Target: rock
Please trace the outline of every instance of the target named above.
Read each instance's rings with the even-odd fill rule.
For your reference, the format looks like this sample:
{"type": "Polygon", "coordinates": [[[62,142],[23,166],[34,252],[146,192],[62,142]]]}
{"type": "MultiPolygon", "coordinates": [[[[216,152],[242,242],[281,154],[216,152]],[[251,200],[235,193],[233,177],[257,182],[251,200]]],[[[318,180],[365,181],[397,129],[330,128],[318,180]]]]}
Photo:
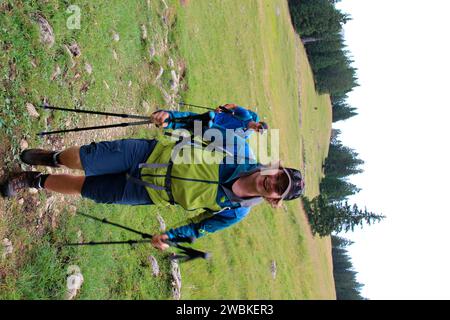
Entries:
{"type": "Polygon", "coordinates": [[[90,84],[91,83],[87,81],[83,83],[80,89],[80,93],[85,93],[89,90],[90,84]]]}
{"type": "Polygon", "coordinates": [[[147,29],[144,23],[143,25],[142,23],[141,27],[141,31],[142,33],[141,38],[142,40],[146,40],[148,37],[147,33],[147,29]]]}
{"type": "Polygon", "coordinates": [[[29,188],[28,191],[30,194],[37,194],[38,193],[38,189],[34,188],[29,188]]]}
{"type": "Polygon", "coordinates": [[[9,63],[9,68],[10,68],[8,77],[9,79],[9,81],[14,81],[16,77],[16,64],[11,61],[9,63]]]}
{"type": "Polygon", "coordinates": [[[93,70],[92,66],[88,63],[85,63],[85,68],[86,72],[90,75],[92,74],[93,70]]]}
{"type": "Polygon", "coordinates": [[[164,232],[166,230],[166,226],[165,222],[160,214],[156,214],[158,215],[156,217],[159,223],[160,227],[160,231],[164,232]]]}
{"type": "Polygon", "coordinates": [[[149,49],[150,60],[151,59],[156,55],[156,50],[154,44],[152,43],[149,49]]]}
{"type": "Polygon", "coordinates": [[[21,139],[20,144],[21,151],[22,151],[28,148],[28,146],[29,146],[27,141],[25,139],[21,139]]]}
{"type": "Polygon", "coordinates": [[[67,275],[68,274],[69,275],[67,279],[67,290],[66,299],[68,300],[72,300],[76,296],[82,285],[84,281],[84,279],[83,275],[82,275],[79,267],[75,265],[72,265],[68,267],[67,275]]]}
{"type": "Polygon", "coordinates": [[[72,274],[81,273],[81,268],[80,270],[79,266],[75,265],[69,265],[67,269],[67,272],[65,272],[69,275],[72,274]]]}
{"type": "Polygon", "coordinates": [[[149,103],[147,101],[143,100],[142,103],[142,107],[145,113],[149,113],[150,112],[150,108],[151,108],[149,103]]]}
{"type": "Polygon", "coordinates": [[[172,97],[162,88],[160,88],[161,92],[162,92],[163,96],[164,99],[166,104],[171,104],[172,102],[172,97]]]}
{"type": "Polygon", "coordinates": [[[153,256],[149,256],[148,258],[151,264],[152,268],[152,275],[156,277],[160,275],[160,269],[157,261],[155,257],[153,256]]]}
{"type": "Polygon", "coordinates": [[[2,259],[8,258],[7,257],[7,256],[13,253],[13,247],[12,243],[8,238],[4,238],[2,241],[3,252],[2,253],[2,259]]]}
{"type": "Polygon", "coordinates": [[[175,71],[173,70],[171,70],[171,78],[172,76],[171,85],[171,89],[173,92],[177,92],[178,90],[179,83],[179,79],[175,71]]]}
{"type": "Polygon", "coordinates": [[[170,57],[168,60],[168,65],[170,68],[174,68],[175,66],[175,64],[172,58],[170,57]]]}
{"type": "Polygon", "coordinates": [[[53,196],[51,196],[46,199],[45,208],[44,210],[47,211],[49,211],[55,203],[56,202],[56,198],[53,196]]]}
{"type": "Polygon", "coordinates": [[[53,81],[61,74],[61,70],[58,64],[55,68],[54,72],[52,74],[50,79],[53,81]]]}
{"type": "Polygon", "coordinates": [[[68,48],[73,57],[77,57],[81,55],[81,51],[77,43],[72,43],[74,44],[71,44],[68,48]]]}
{"type": "Polygon", "coordinates": [[[51,26],[48,22],[43,16],[39,14],[35,14],[34,17],[39,26],[40,32],[40,39],[41,43],[45,44],[49,48],[50,48],[54,45],[55,39],[53,30],[51,26]]]}
{"type": "Polygon", "coordinates": [[[277,261],[273,260],[271,262],[271,270],[272,278],[274,279],[276,278],[277,268],[276,262],[277,261]]]}
{"type": "Polygon", "coordinates": [[[177,261],[175,260],[171,260],[171,273],[173,281],[172,282],[172,295],[174,300],[180,300],[181,298],[181,275],[179,266],[177,261]]]}
{"type": "Polygon", "coordinates": [[[159,73],[158,74],[155,79],[155,81],[158,81],[161,77],[162,76],[164,71],[163,67],[160,67],[159,73]]]}
{"type": "Polygon", "coordinates": [[[68,209],[69,214],[73,216],[74,215],[76,214],[77,208],[77,207],[73,205],[69,205],[67,209],[68,209]]]}
{"type": "Polygon", "coordinates": [[[51,223],[52,229],[56,229],[58,224],[58,217],[60,212],[57,208],[53,209],[53,214],[51,216],[51,223]]]}
{"type": "Polygon", "coordinates": [[[170,88],[172,92],[176,93],[178,92],[178,88],[179,86],[178,82],[172,81],[170,81],[170,86],[171,86],[170,88]]]}
{"type": "Polygon", "coordinates": [[[33,57],[30,61],[30,63],[33,68],[37,68],[37,60],[34,58],[33,57]]]}
{"type": "Polygon", "coordinates": [[[113,39],[116,43],[117,42],[120,40],[120,37],[118,33],[116,32],[114,32],[113,35],[113,39]]]}
{"type": "Polygon", "coordinates": [[[26,108],[28,112],[31,117],[38,118],[40,116],[33,104],[29,103],[26,103],[26,108]]]}
{"type": "Polygon", "coordinates": [[[173,82],[177,82],[178,84],[179,78],[177,74],[176,74],[175,70],[171,70],[171,75],[173,82]]]}
{"type": "MultiPolygon", "coordinates": [[[[64,49],[65,47],[67,54],[68,52],[68,56],[71,62],[71,68],[74,68],[76,64],[76,63],[73,58],[73,55],[71,51],[67,45],[64,45],[64,49]]],[[[65,77],[66,75],[66,71],[63,76],[65,77]]]]}
{"type": "Polygon", "coordinates": [[[183,61],[181,60],[177,62],[177,66],[178,72],[180,76],[181,79],[183,77],[186,70],[186,63],[183,61]]]}

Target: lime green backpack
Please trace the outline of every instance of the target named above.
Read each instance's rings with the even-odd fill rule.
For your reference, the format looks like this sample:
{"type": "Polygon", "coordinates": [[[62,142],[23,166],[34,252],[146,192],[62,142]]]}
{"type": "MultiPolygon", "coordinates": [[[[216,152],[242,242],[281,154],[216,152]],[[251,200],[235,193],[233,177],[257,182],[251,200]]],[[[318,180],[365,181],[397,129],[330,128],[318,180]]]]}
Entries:
{"type": "Polygon", "coordinates": [[[146,188],[153,203],[157,205],[173,204],[177,204],[181,206],[186,210],[194,210],[202,208],[216,212],[222,210],[216,200],[218,192],[219,182],[219,166],[224,157],[224,153],[209,150],[201,146],[193,147],[192,144],[181,143],[167,139],[158,139],[157,143],[146,163],[140,164],[141,172],[141,179],[142,183],[146,188]]]}

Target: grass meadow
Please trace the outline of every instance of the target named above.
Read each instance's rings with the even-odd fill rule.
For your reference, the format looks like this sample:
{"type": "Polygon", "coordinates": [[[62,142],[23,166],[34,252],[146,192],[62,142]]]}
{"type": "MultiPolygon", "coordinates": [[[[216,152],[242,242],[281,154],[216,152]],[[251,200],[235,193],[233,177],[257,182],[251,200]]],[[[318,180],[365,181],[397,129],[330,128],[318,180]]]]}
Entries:
{"type": "MultiPolygon", "coordinates": [[[[41,114],[39,118],[32,118],[25,107],[28,102],[37,105],[44,97],[55,105],[119,112],[144,113],[164,107],[165,92],[170,92],[170,66],[174,62],[186,69],[180,98],[189,103],[214,106],[230,102],[251,107],[273,128],[278,128],[280,137],[280,157],[285,165],[300,168],[306,177],[306,196],[317,195],[331,130],[331,107],[328,95],[317,95],[305,51],[291,24],[286,0],[240,1],[236,0],[188,1],[74,1],[81,9],[81,30],[70,30],[65,26],[68,15],[64,1],[50,0],[43,4],[37,1],[23,2],[9,0],[0,9],[0,43],[4,49],[0,54],[0,68],[2,75],[0,99],[1,110],[0,135],[3,172],[19,168],[18,155],[25,139],[30,147],[61,147],[120,137],[148,137],[155,134],[155,129],[139,129],[73,134],[42,140],[34,135],[44,128],[70,127],[95,123],[97,119],[59,113],[41,114]],[[49,49],[39,42],[39,29],[29,16],[40,11],[54,28],[55,44],[49,49]],[[79,57],[71,58],[64,46],[76,41],[82,51],[79,57]],[[143,39],[141,25],[146,25],[147,38],[143,39]],[[52,80],[57,65],[62,73],[52,80]]],[[[0,261],[0,299],[63,299],[66,293],[66,270],[69,265],[79,265],[85,281],[76,299],[172,299],[170,268],[167,255],[144,245],[76,248],[58,246],[66,241],[135,239],[132,234],[73,214],[74,209],[152,233],[159,233],[158,212],[169,227],[183,224],[192,216],[176,208],[127,207],[116,205],[97,205],[90,201],[66,197],[56,198],[49,193],[27,194],[16,200],[0,200],[0,239],[9,238],[15,247],[13,253],[0,261]],[[159,277],[152,276],[148,255],[156,256],[162,272],[159,277]]],[[[299,200],[275,210],[264,204],[255,207],[247,218],[233,227],[198,240],[193,246],[213,253],[210,261],[197,260],[181,266],[183,299],[335,299],[330,240],[312,236],[299,200]],[[271,264],[275,261],[277,268],[276,278],[271,275],[271,264]]]]}

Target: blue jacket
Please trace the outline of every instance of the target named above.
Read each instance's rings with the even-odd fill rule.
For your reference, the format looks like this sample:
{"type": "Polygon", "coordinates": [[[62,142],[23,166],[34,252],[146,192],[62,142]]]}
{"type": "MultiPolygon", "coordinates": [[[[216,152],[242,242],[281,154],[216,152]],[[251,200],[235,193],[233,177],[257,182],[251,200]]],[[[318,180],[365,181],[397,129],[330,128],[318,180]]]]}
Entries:
{"type": "MultiPolygon", "coordinates": [[[[248,138],[253,132],[253,130],[248,130],[247,128],[250,121],[259,122],[260,118],[256,113],[240,106],[237,106],[234,111],[235,115],[226,112],[216,113],[213,121],[215,125],[221,126],[226,129],[241,129],[243,133],[243,138],[248,138]]],[[[187,117],[185,116],[196,115],[196,113],[188,112],[180,112],[165,110],[167,112],[174,118],[187,117]]],[[[169,129],[178,129],[182,127],[180,124],[175,123],[170,125],[169,129]]]]}
{"type": "MultiPolygon", "coordinates": [[[[223,141],[226,150],[232,153],[235,158],[238,156],[247,159],[243,163],[234,161],[231,163],[224,161],[219,167],[219,188],[217,198],[217,203],[223,209],[217,213],[209,214],[199,220],[178,228],[172,229],[166,232],[170,240],[175,240],[185,238],[198,238],[206,234],[218,231],[237,223],[249,213],[252,206],[262,201],[262,198],[258,197],[247,199],[242,199],[237,196],[229,189],[224,185],[241,176],[249,175],[260,169],[261,165],[254,160],[253,154],[247,142],[242,137],[234,135],[235,144],[233,149],[226,147],[226,141],[223,141]]],[[[186,116],[186,113],[170,111],[172,117],[186,116]]],[[[225,130],[218,125],[216,128],[225,132],[225,130]]]]}
{"type": "Polygon", "coordinates": [[[217,113],[214,120],[214,123],[228,129],[242,129],[244,133],[244,137],[250,136],[253,132],[253,130],[247,130],[248,124],[251,121],[259,122],[259,116],[254,112],[250,110],[244,108],[238,105],[235,110],[235,115],[230,114],[225,112],[217,113]]]}

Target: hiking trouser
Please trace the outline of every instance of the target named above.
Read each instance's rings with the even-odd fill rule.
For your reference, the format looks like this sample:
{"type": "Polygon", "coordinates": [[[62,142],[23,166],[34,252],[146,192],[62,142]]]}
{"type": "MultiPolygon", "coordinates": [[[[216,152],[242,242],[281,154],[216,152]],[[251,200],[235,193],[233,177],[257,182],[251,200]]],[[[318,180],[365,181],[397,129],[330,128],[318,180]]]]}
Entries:
{"type": "Polygon", "coordinates": [[[82,196],[93,200],[98,203],[107,203],[137,205],[153,204],[145,187],[137,184],[127,179],[127,175],[140,179],[140,173],[139,164],[146,162],[156,144],[157,140],[137,139],[122,139],[124,140],[107,141],[85,145],[80,148],[80,158],[86,177],[81,192],[82,196]]]}

